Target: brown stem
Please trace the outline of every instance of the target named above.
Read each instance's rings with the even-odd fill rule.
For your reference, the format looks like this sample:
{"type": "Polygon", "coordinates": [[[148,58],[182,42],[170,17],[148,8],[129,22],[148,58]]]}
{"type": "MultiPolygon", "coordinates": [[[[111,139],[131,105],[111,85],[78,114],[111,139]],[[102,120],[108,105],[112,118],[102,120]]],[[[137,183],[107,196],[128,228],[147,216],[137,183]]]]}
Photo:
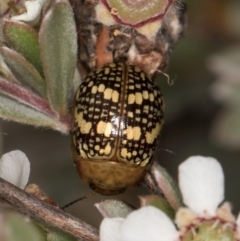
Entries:
{"type": "Polygon", "coordinates": [[[42,201],[36,197],[22,190],[15,186],[0,178],[0,197],[15,207],[21,212],[31,216],[35,219],[42,221],[49,225],[61,230],[61,231],[66,232],[80,239],[83,239],[91,241],[98,241],[99,239],[98,230],[94,227],[67,213],[49,204],[42,201]]]}

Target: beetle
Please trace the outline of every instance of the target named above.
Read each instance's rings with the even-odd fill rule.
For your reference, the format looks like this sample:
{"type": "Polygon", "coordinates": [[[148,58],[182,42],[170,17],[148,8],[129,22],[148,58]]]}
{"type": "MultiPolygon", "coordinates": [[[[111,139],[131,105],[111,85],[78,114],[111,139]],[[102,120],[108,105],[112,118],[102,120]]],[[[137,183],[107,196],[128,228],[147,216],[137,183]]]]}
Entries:
{"type": "Polygon", "coordinates": [[[97,192],[104,195],[114,195],[122,192],[126,189],[134,187],[140,183],[153,163],[153,158],[156,148],[158,138],[163,122],[163,100],[162,95],[159,89],[148,75],[142,71],[139,67],[124,63],[119,62],[106,65],[90,73],[79,87],[76,94],[73,110],[71,135],[72,141],[72,156],[78,172],[82,180],[90,185],[91,188],[97,192]]]}

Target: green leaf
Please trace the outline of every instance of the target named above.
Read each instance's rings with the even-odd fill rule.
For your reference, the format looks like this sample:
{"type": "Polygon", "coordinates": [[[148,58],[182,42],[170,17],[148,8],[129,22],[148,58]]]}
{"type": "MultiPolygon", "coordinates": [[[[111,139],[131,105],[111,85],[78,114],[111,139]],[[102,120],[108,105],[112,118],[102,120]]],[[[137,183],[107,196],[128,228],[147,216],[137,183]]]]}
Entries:
{"type": "Polygon", "coordinates": [[[68,112],[68,101],[72,87],[74,71],[76,66],[77,56],[77,37],[74,18],[70,5],[66,2],[57,2],[48,12],[42,22],[39,34],[39,40],[41,52],[41,55],[44,72],[48,87],[48,97],[54,109],[59,112],[62,117],[66,116],[68,112]]]}
{"type": "Polygon", "coordinates": [[[155,207],[161,210],[165,213],[166,213],[173,221],[175,217],[175,212],[173,208],[171,207],[169,203],[165,198],[155,195],[148,195],[150,196],[140,197],[141,205],[141,206],[145,206],[150,205],[155,207]]]}
{"type": "Polygon", "coordinates": [[[156,163],[155,162],[151,169],[151,172],[158,187],[162,192],[164,195],[164,196],[173,208],[174,210],[178,210],[179,208],[183,206],[181,195],[178,187],[173,179],[165,169],[156,163]]]}
{"type": "Polygon", "coordinates": [[[3,32],[6,43],[9,47],[13,49],[24,57],[27,61],[33,65],[40,74],[43,78],[44,76],[40,57],[40,52],[38,40],[38,33],[31,27],[30,26],[19,21],[5,21],[3,27],[3,32]]]}
{"type": "Polygon", "coordinates": [[[46,85],[45,81],[31,64],[24,58],[18,53],[17,52],[6,47],[0,47],[0,53],[4,59],[4,60],[11,70],[19,82],[20,82],[31,87],[31,88],[35,90],[45,99],[47,98],[46,93],[46,85]]]}
{"type": "Polygon", "coordinates": [[[47,237],[47,241],[78,241],[81,239],[78,239],[68,234],[58,230],[54,229],[50,229],[48,234],[47,237]]]}
{"type": "Polygon", "coordinates": [[[103,217],[110,217],[108,218],[120,217],[125,218],[128,214],[134,210],[132,207],[121,201],[115,200],[105,200],[105,201],[95,204],[95,205],[103,217]]]}
{"type": "Polygon", "coordinates": [[[18,214],[14,213],[13,213],[6,215],[3,226],[4,234],[4,240],[9,241],[45,241],[43,235],[39,230],[34,224],[23,219],[23,217],[18,214]]]}
{"type": "Polygon", "coordinates": [[[9,68],[4,61],[2,56],[0,53],[0,77],[2,77],[6,79],[11,82],[16,82],[16,80],[9,68]]]}
{"type": "Polygon", "coordinates": [[[45,114],[39,112],[29,107],[15,101],[4,96],[0,95],[0,116],[2,119],[9,120],[26,124],[51,128],[59,131],[63,133],[68,133],[69,131],[69,127],[68,123],[64,123],[60,122],[57,120],[52,118],[45,114]]]}
{"type": "Polygon", "coordinates": [[[53,111],[47,103],[40,97],[36,94],[30,90],[23,87],[17,83],[16,82],[12,82],[0,77],[0,93],[1,93],[14,99],[19,102],[24,104],[25,105],[32,107],[32,108],[56,118],[58,117],[57,113],[53,111]]]}

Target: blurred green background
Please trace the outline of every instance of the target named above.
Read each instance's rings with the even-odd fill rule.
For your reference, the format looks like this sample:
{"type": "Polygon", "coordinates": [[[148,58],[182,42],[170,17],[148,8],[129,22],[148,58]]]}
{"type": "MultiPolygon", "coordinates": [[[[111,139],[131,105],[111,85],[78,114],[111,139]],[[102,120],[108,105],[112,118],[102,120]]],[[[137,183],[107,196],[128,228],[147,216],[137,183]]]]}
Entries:
{"type": "MultiPolygon", "coordinates": [[[[161,88],[165,101],[165,123],[159,144],[156,160],[163,166],[177,179],[178,164],[191,155],[199,155],[216,157],[221,163],[225,174],[226,200],[232,203],[234,212],[238,213],[240,209],[240,198],[238,186],[240,182],[240,0],[191,0],[187,1],[188,9],[188,26],[183,37],[172,53],[169,68],[167,72],[174,83],[171,87],[163,75],[156,81],[161,88]]],[[[1,121],[2,141],[2,152],[18,149],[24,151],[31,161],[31,172],[30,183],[36,183],[61,206],[77,198],[88,194],[91,190],[79,179],[70,156],[70,138],[50,130],[38,129],[28,126],[1,121]]],[[[84,200],[68,208],[67,211],[89,223],[97,226],[101,220],[101,216],[93,205],[107,198],[96,193],[95,196],[84,200]]],[[[147,194],[148,190],[138,187],[114,198],[124,200],[138,208],[139,203],[138,196],[147,194]]]]}

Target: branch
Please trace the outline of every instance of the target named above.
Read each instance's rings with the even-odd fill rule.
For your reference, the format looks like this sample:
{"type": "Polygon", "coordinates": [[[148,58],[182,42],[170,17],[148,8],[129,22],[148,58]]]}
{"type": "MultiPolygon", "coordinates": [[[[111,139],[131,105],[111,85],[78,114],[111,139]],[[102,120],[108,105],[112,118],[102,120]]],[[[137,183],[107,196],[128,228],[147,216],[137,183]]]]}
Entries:
{"type": "Polygon", "coordinates": [[[94,227],[67,213],[63,211],[58,208],[51,205],[26,192],[11,184],[4,180],[5,179],[0,178],[0,197],[15,207],[21,212],[31,216],[35,219],[37,219],[44,222],[48,225],[52,226],[62,231],[70,234],[77,238],[81,239],[83,238],[90,241],[99,241],[98,229],[94,227]]]}

